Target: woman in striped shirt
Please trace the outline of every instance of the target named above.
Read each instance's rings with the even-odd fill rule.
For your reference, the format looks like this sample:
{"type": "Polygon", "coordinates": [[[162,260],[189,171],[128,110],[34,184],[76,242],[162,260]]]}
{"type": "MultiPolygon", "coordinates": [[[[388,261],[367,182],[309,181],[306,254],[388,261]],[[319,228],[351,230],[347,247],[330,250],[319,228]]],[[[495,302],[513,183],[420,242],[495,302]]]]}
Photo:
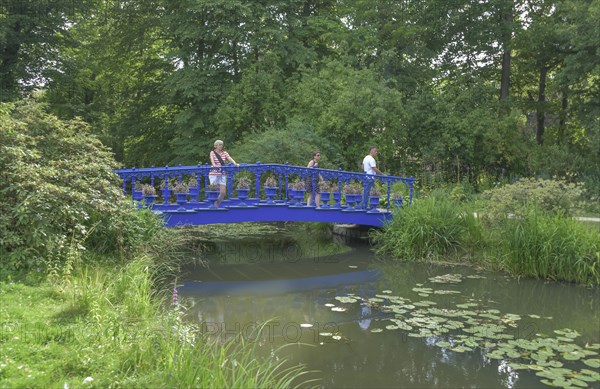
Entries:
{"type": "Polygon", "coordinates": [[[209,174],[210,185],[219,185],[220,191],[218,198],[215,202],[213,206],[218,207],[224,198],[226,193],[226,173],[219,168],[229,161],[238,167],[239,165],[229,154],[228,152],[223,150],[223,140],[216,140],[214,143],[214,150],[209,153],[209,157],[212,166],[216,168],[211,170],[209,174]]]}

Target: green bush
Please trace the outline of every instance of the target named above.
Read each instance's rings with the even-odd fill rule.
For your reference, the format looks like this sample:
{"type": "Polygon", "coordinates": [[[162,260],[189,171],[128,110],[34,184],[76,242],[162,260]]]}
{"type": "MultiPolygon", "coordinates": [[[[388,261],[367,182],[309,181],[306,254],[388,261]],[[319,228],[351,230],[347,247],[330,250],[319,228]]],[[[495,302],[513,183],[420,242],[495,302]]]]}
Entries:
{"type": "Polygon", "coordinates": [[[592,285],[600,285],[600,237],[597,231],[590,230],[577,221],[559,214],[549,214],[535,206],[528,208],[524,217],[506,220],[502,227],[502,241],[506,246],[501,261],[505,268],[513,274],[568,281],[592,285]]]}
{"type": "Polygon", "coordinates": [[[394,217],[385,227],[382,231],[373,233],[378,253],[387,254],[403,260],[440,259],[449,260],[453,257],[471,254],[484,243],[483,230],[478,220],[471,211],[463,209],[458,203],[443,192],[434,192],[430,198],[414,200],[412,205],[395,210],[394,217]]]}
{"type": "Polygon", "coordinates": [[[116,164],[110,151],[89,133],[87,124],[79,120],[62,121],[46,113],[40,104],[27,101],[16,104],[3,104],[0,108],[0,253],[3,259],[1,266],[12,269],[49,268],[67,271],[72,263],[80,258],[84,249],[107,253],[121,254],[136,249],[151,225],[157,226],[159,222],[151,214],[141,215],[122,194],[118,177],[112,171],[116,164]]]}
{"type": "Polygon", "coordinates": [[[542,179],[524,178],[512,184],[486,191],[484,194],[489,200],[482,215],[493,220],[500,219],[512,215],[519,217],[524,215],[532,203],[541,209],[546,211],[561,212],[570,215],[581,199],[583,191],[580,185],[569,183],[563,180],[558,179],[548,180],[542,179]]]}

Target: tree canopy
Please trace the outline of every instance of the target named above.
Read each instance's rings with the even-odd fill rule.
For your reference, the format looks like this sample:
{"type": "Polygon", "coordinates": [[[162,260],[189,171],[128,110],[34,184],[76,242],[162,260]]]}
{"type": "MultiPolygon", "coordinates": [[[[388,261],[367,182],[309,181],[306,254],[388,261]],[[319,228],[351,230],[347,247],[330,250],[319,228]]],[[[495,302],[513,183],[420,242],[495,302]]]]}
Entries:
{"type": "Polygon", "coordinates": [[[80,117],[125,166],[202,163],[215,138],[223,139],[244,163],[267,158],[272,162],[306,163],[313,149],[321,149],[330,164],[353,170],[372,144],[379,146],[384,169],[395,174],[417,175],[433,171],[447,181],[467,178],[476,183],[481,176],[558,175],[600,183],[596,167],[600,162],[600,82],[599,33],[600,0],[458,0],[452,1],[428,0],[380,2],[357,0],[159,0],[124,2],[89,0],[78,2],[34,0],[26,2],[11,0],[0,4],[0,99],[13,102],[40,88],[51,112],[66,120],[80,117]]]}

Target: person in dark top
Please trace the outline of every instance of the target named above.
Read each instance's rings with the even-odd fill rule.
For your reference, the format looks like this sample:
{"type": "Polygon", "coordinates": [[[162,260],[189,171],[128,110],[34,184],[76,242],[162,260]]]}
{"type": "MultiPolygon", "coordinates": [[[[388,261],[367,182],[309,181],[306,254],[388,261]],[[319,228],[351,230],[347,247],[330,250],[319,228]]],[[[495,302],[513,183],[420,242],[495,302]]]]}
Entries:
{"type": "MultiPolygon", "coordinates": [[[[320,195],[318,185],[319,179],[318,175],[310,175],[306,181],[306,189],[309,194],[307,202],[307,206],[311,206],[312,201],[313,197],[313,190],[316,194],[314,195],[316,208],[320,208],[320,195]],[[314,179],[315,187],[313,187],[313,181],[314,179]]],[[[307,166],[309,168],[318,168],[318,164],[321,156],[319,151],[315,151],[312,158],[309,162],[307,166]]]]}

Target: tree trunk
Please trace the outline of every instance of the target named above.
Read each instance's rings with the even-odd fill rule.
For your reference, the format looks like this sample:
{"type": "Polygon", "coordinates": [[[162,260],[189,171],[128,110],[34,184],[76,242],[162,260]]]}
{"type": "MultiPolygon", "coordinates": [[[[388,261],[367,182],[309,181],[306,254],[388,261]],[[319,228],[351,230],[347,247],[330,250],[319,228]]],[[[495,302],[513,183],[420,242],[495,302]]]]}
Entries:
{"type": "MultiPolygon", "coordinates": [[[[507,7],[503,10],[502,17],[503,28],[502,39],[503,48],[502,65],[500,92],[500,101],[507,100],[509,96],[511,63],[511,47],[513,16],[513,4],[511,0],[507,0],[507,7]]],[[[510,111],[508,107],[505,107],[504,112],[510,111]]]]}
{"type": "Polygon", "coordinates": [[[546,97],[545,99],[546,78],[549,67],[543,66],[540,70],[540,74],[538,91],[537,114],[536,142],[539,146],[543,144],[543,137],[545,129],[545,105],[546,97]]]}
{"type": "Polygon", "coordinates": [[[566,123],[568,103],[567,92],[563,90],[562,94],[561,109],[559,123],[559,130],[557,142],[561,144],[566,133],[566,123]]]}
{"type": "Polygon", "coordinates": [[[501,101],[506,99],[509,97],[510,75],[510,65],[511,59],[510,48],[505,47],[502,59],[502,75],[501,82],[500,99],[501,101]]]}
{"type": "Polygon", "coordinates": [[[10,100],[12,96],[17,90],[17,79],[16,68],[18,63],[19,53],[21,46],[14,37],[19,37],[21,33],[21,25],[19,21],[16,21],[10,29],[9,35],[13,35],[13,39],[8,41],[0,53],[1,57],[0,64],[0,101],[10,100]]]}

